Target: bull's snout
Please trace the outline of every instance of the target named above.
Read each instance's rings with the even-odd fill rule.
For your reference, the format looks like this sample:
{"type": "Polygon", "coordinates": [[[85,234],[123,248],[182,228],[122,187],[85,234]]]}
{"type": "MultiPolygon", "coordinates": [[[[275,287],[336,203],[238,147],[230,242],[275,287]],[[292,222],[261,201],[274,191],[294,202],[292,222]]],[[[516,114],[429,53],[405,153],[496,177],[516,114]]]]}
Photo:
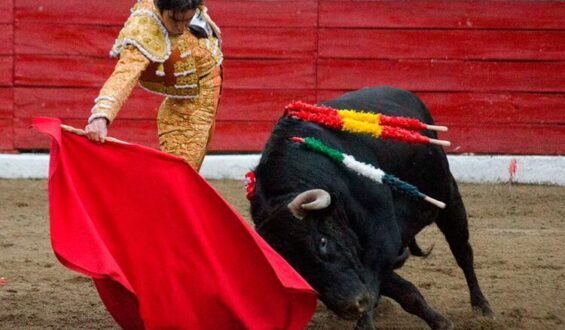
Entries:
{"type": "Polygon", "coordinates": [[[369,293],[362,293],[352,298],[354,299],[349,300],[347,304],[342,305],[342,308],[335,311],[339,316],[345,319],[352,320],[358,319],[359,317],[370,309],[372,304],[371,297],[369,293]]]}
{"type": "Polygon", "coordinates": [[[367,311],[369,307],[370,303],[370,296],[368,293],[364,293],[357,296],[354,301],[354,307],[359,314],[361,314],[367,311]]]}

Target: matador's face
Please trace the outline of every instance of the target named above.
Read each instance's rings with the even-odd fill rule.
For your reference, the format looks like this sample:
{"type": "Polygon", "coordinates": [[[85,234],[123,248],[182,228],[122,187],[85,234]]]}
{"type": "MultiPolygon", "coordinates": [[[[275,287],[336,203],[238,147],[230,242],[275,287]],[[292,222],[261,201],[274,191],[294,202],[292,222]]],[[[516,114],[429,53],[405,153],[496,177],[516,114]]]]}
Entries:
{"type": "Polygon", "coordinates": [[[176,36],[181,35],[187,30],[192,19],[197,9],[189,9],[183,12],[168,10],[163,10],[162,15],[162,19],[165,27],[171,36],[176,36]]]}

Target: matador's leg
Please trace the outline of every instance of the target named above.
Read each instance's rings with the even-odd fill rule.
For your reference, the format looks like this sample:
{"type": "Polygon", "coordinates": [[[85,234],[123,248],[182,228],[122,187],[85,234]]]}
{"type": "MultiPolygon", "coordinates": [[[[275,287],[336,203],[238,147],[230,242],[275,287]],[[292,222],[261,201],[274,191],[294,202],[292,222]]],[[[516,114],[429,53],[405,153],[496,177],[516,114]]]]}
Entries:
{"type": "Polygon", "coordinates": [[[215,117],[220,95],[221,78],[219,72],[215,70],[212,74],[211,79],[201,83],[199,96],[195,99],[178,99],[168,98],[163,101],[160,108],[158,118],[159,138],[161,150],[178,156],[184,158],[197,172],[200,168],[203,160],[206,153],[207,147],[213,132],[215,117]]]}

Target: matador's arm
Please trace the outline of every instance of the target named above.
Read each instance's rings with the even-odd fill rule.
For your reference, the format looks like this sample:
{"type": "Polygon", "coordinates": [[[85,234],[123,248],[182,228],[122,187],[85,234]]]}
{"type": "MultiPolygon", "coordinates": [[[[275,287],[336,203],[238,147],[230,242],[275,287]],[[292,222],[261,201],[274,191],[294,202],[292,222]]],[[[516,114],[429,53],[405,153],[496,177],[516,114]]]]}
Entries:
{"type": "Polygon", "coordinates": [[[126,46],[120,54],[120,58],[112,74],[103,86],[98,96],[95,100],[95,104],[92,110],[92,114],[87,121],[90,123],[97,118],[106,118],[110,124],[115,118],[123,105],[131,93],[142,73],[150,63],[150,60],[146,57],[136,48],[132,46],[126,46]]]}

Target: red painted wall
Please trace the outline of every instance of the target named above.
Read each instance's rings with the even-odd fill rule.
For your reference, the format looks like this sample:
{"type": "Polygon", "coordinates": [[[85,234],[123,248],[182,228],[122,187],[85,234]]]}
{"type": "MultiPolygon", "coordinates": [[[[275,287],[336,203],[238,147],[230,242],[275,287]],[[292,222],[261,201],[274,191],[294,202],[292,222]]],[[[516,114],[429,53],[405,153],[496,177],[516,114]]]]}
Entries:
{"type": "MultiPolygon", "coordinates": [[[[322,101],[359,87],[387,84],[412,90],[422,97],[438,123],[448,125],[451,131],[441,136],[452,141],[451,153],[565,154],[565,3],[561,1],[518,1],[360,0],[206,0],[211,15],[224,31],[225,88],[211,150],[217,152],[260,152],[274,123],[281,116],[283,107],[291,100],[322,101]]],[[[111,72],[115,63],[107,54],[134,1],[130,0],[0,0],[0,150],[9,151],[48,148],[48,139],[28,129],[31,116],[55,116],[74,126],[83,127],[99,88],[111,72]]],[[[160,98],[136,89],[111,129],[111,136],[157,147],[155,118],[160,98]]]]}

